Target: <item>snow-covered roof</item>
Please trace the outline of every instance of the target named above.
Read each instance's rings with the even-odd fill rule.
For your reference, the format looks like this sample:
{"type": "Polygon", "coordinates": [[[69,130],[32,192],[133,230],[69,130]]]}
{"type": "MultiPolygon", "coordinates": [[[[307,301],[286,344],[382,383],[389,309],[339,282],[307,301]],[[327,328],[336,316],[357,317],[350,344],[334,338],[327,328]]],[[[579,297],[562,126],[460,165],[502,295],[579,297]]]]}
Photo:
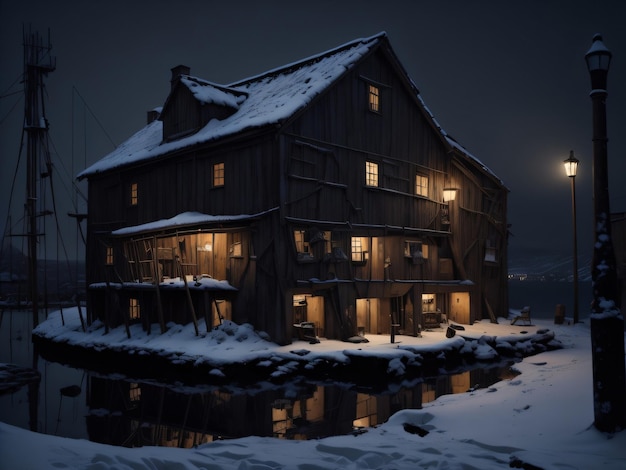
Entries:
{"type": "Polygon", "coordinates": [[[220,215],[209,215],[192,211],[179,214],[171,218],[159,220],[134,226],[126,227],[113,231],[111,235],[118,236],[126,236],[171,229],[180,229],[191,226],[195,227],[217,223],[221,224],[231,222],[251,220],[259,217],[272,210],[256,214],[220,215]]]}
{"type": "Polygon", "coordinates": [[[195,77],[185,75],[181,77],[180,82],[187,87],[197,100],[203,103],[220,105],[229,107],[234,109],[238,109],[241,103],[245,100],[247,96],[239,90],[226,88],[195,77]]]}
{"type": "MultiPolygon", "coordinates": [[[[106,156],[78,174],[78,180],[122,166],[153,158],[188,147],[217,140],[245,130],[279,124],[305,107],[315,98],[341,77],[382,40],[388,36],[384,31],[368,38],[357,39],[336,48],[225,86],[219,85],[188,75],[181,75],[180,83],[188,88],[199,102],[229,107],[237,112],[222,120],[212,119],[196,133],[171,141],[163,141],[163,122],[155,120],[139,131],[106,156]]],[[[444,131],[424,103],[417,88],[401,66],[418,100],[447,144],[456,149],[502,183],[496,175],[444,131]]]]}
{"type": "Polygon", "coordinates": [[[372,37],[353,41],[330,51],[306,59],[227,86],[228,88],[248,96],[244,100],[242,95],[236,101],[234,95],[230,95],[215,87],[199,86],[200,83],[209,84],[193,77],[185,76],[181,81],[202,101],[209,101],[218,104],[220,99],[238,107],[238,112],[223,120],[214,119],[196,133],[174,141],[162,142],[162,121],[154,121],[132,136],[112,152],[80,173],[77,177],[80,179],[124,165],[152,158],[187,147],[216,140],[248,129],[280,123],[304,107],[348,70],[387,34],[380,33],[372,37]]]}

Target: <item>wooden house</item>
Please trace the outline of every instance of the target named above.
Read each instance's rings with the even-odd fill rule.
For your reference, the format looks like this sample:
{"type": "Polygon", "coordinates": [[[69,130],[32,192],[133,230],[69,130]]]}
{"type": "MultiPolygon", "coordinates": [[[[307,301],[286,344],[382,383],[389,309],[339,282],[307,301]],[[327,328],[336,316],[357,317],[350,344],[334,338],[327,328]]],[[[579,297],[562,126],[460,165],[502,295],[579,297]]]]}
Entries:
{"type": "Polygon", "coordinates": [[[438,326],[447,320],[462,324],[507,314],[507,189],[499,178],[440,128],[392,48],[386,34],[381,33],[232,84],[218,85],[191,75],[188,66],[172,68],[171,90],[162,108],[148,112],[148,124],[111,153],[78,175],[89,180],[87,267],[89,319],[101,318],[108,327],[141,320],[146,328],[158,321],[165,332],[168,322],[186,323],[205,318],[208,329],[226,318],[238,323],[250,323],[282,345],[303,332],[339,340],[366,334],[418,334],[421,329],[438,326]]]}

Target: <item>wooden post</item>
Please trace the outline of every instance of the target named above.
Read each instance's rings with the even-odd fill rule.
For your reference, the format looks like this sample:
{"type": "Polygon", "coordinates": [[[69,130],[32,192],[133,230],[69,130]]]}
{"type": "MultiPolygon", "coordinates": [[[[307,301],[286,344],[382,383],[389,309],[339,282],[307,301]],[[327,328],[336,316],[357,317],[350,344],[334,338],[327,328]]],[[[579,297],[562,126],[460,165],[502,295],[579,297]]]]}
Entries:
{"type": "MultiPolygon", "coordinates": [[[[161,279],[159,269],[158,258],[155,254],[157,251],[157,242],[156,237],[153,237],[154,243],[153,249],[151,251],[152,264],[153,272],[153,284],[155,288],[156,299],[157,307],[157,313],[160,326],[161,333],[164,334],[166,330],[160,293],[160,286],[161,279]]],[[[149,329],[149,323],[148,326],[149,329]]]]}
{"type": "Polygon", "coordinates": [[[180,258],[177,254],[175,257],[175,261],[177,264],[177,269],[179,272],[184,283],[186,295],[193,321],[195,331],[195,335],[198,336],[199,334],[198,324],[188,284],[185,275],[183,271],[181,262],[180,258]]]}

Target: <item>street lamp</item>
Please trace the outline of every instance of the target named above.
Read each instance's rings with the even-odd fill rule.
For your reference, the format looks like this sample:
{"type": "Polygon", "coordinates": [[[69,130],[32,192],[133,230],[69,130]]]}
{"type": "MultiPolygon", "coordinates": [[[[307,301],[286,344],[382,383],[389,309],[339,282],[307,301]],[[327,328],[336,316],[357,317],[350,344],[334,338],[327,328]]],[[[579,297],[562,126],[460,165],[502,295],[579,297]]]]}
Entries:
{"type": "Polygon", "coordinates": [[[590,319],[593,371],[594,424],[597,429],[604,432],[613,432],[626,427],[626,386],[624,352],[624,322],[619,310],[617,274],[611,234],[608,181],[606,108],[607,86],[607,77],[612,54],[603,43],[601,34],[595,34],[592,45],[585,57],[591,80],[591,94],[593,117],[593,187],[595,236],[592,263],[592,284],[593,296],[590,319]]]}
{"type": "Polygon", "coordinates": [[[579,305],[578,301],[579,297],[578,292],[578,267],[577,244],[576,202],[575,189],[575,179],[577,172],[577,168],[579,160],[574,157],[574,152],[570,151],[569,158],[564,160],[566,175],[571,179],[572,216],[573,228],[573,273],[574,295],[574,307],[573,320],[574,324],[579,323],[579,305]]]}

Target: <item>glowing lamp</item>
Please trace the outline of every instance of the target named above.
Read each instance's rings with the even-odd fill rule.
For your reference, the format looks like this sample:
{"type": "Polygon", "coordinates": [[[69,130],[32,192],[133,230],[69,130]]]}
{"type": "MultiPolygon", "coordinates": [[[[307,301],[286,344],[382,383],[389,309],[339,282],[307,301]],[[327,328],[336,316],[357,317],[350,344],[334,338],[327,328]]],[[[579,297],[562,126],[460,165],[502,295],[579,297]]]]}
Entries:
{"type": "Polygon", "coordinates": [[[455,200],[456,196],[457,188],[444,188],[443,191],[443,202],[447,202],[455,200]]]}
{"type": "Polygon", "coordinates": [[[574,157],[574,155],[573,151],[570,151],[570,153],[569,158],[568,158],[563,161],[565,169],[566,175],[569,177],[576,177],[579,160],[574,157]]]}

